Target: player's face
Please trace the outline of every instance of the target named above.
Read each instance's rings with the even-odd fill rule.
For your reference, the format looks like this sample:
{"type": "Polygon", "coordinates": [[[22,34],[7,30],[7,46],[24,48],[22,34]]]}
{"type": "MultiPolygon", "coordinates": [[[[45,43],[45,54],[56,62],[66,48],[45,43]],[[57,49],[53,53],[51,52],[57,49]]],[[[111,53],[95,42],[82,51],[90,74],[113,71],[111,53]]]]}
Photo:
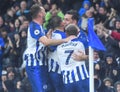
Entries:
{"type": "Polygon", "coordinates": [[[46,13],[44,8],[43,7],[39,7],[42,9],[41,12],[39,12],[38,16],[40,17],[42,24],[44,22],[45,16],[46,13]]]}
{"type": "Polygon", "coordinates": [[[42,7],[40,7],[42,11],[41,12],[43,13],[44,17],[46,13],[44,8],[42,7]]]}
{"type": "Polygon", "coordinates": [[[65,14],[63,22],[64,23],[64,27],[65,27],[69,24],[73,22],[72,17],[73,16],[69,14],[65,14]]]}

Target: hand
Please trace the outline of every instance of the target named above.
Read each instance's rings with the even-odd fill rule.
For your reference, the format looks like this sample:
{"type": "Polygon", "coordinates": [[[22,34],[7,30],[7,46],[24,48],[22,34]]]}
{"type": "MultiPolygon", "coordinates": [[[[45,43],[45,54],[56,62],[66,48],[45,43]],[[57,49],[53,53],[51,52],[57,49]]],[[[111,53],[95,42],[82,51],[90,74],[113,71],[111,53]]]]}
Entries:
{"type": "Polygon", "coordinates": [[[54,30],[50,29],[49,30],[46,35],[48,39],[49,38],[50,39],[53,31],[54,30]]]}
{"type": "Polygon", "coordinates": [[[51,0],[47,0],[47,3],[50,4],[51,2],[51,0]]]}
{"type": "Polygon", "coordinates": [[[10,37],[7,37],[7,39],[10,43],[11,40],[10,37]]]}
{"type": "Polygon", "coordinates": [[[74,52],[72,55],[72,58],[77,61],[82,61],[87,59],[89,57],[83,53],[85,52],[79,51],[78,52],[74,52]]]}
{"type": "Polygon", "coordinates": [[[100,70],[100,65],[98,64],[96,64],[95,67],[96,70],[100,70]]]}
{"type": "Polygon", "coordinates": [[[104,27],[103,26],[103,31],[107,33],[108,34],[109,33],[109,29],[107,29],[104,27]]]}
{"type": "Polygon", "coordinates": [[[92,12],[96,11],[95,10],[94,7],[91,7],[90,10],[92,12]]]}
{"type": "Polygon", "coordinates": [[[16,47],[19,47],[20,39],[18,39],[16,43],[16,47]]]}
{"type": "Polygon", "coordinates": [[[41,4],[41,0],[38,0],[38,3],[41,4]]]}
{"type": "Polygon", "coordinates": [[[10,21],[9,26],[12,28],[14,28],[13,22],[12,24],[10,21]]]}
{"type": "Polygon", "coordinates": [[[114,77],[115,76],[117,75],[117,70],[113,70],[114,77]]]}
{"type": "Polygon", "coordinates": [[[106,39],[109,35],[105,32],[103,31],[103,35],[105,36],[106,39]]]}

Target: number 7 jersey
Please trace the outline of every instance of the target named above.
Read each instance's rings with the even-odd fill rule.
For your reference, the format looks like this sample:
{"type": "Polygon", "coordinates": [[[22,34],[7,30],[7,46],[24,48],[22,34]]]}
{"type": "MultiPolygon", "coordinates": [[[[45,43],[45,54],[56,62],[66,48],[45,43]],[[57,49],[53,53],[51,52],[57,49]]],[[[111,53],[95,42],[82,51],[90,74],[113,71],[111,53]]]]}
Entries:
{"type": "Polygon", "coordinates": [[[88,72],[85,65],[85,61],[76,61],[73,59],[72,59],[71,55],[72,57],[72,53],[78,53],[76,52],[81,51],[85,53],[85,49],[82,43],[77,39],[73,39],[73,40],[66,43],[64,43],[58,46],[57,49],[57,53],[59,60],[60,65],[63,77],[63,82],[66,84],[75,82],[81,80],[83,80],[89,77],[88,74],[88,72]]]}

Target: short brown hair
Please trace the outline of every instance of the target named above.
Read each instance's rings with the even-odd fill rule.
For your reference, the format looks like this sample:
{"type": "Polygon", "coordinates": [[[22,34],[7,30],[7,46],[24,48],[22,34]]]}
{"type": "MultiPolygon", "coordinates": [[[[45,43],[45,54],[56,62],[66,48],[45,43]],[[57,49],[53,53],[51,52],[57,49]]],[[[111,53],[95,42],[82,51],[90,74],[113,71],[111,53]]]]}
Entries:
{"type": "Polygon", "coordinates": [[[78,34],[78,27],[74,24],[70,24],[65,27],[65,31],[67,35],[68,36],[73,35],[77,36],[78,34]]]}
{"type": "Polygon", "coordinates": [[[32,19],[36,18],[38,14],[42,9],[39,7],[42,7],[38,4],[34,4],[31,8],[30,11],[32,19]]]}

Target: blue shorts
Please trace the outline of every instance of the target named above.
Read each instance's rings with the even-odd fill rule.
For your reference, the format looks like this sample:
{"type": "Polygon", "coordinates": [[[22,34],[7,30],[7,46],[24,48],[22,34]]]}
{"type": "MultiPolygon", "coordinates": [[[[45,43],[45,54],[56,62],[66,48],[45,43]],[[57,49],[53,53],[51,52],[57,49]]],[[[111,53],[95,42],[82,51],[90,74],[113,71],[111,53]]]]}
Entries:
{"type": "Polygon", "coordinates": [[[26,71],[28,75],[28,78],[32,86],[32,88],[33,92],[51,92],[49,91],[51,87],[50,88],[49,79],[48,73],[47,66],[26,66],[26,71]]]}
{"type": "Polygon", "coordinates": [[[63,92],[63,82],[62,75],[55,72],[51,72],[53,71],[49,72],[50,77],[51,81],[51,83],[53,86],[54,91],[51,92],[63,92]]]}
{"type": "Polygon", "coordinates": [[[67,84],[64,85],[64,91],[62,92],[89,92],[89,79],[84,79],[86,80],[80,80],[80,81],[67,84]]]}

